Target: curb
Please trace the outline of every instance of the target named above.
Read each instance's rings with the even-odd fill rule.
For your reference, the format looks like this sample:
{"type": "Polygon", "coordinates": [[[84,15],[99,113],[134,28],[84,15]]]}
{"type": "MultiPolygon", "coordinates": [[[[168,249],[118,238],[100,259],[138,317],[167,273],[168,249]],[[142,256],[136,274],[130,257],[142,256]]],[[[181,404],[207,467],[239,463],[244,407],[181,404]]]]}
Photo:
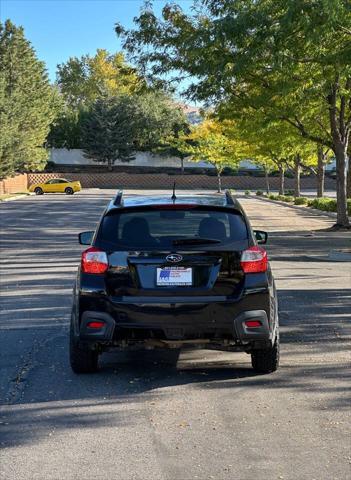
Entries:
{"type": "MultiPolygon", "coordinates": [[[[337,213],[333,212],[328,212],[317,209],[314,208],[301,205],[297,205],[291,204],[290,203],[277,200],[272,200],[261,196],[251,195],[246,195],[246,197],[255,198],[268,203],[276,204],[297,210],[302,211],[313,213],[322,216],[326,216],[330,218],[335,219],[337,218],[337,213]]],[[[351,219],[351,217],[348,218],[351,219]]]]}
{"type": "Polygon", "coordinates": [[[3,199],[4,200],[0,200],[0,202],[7,202],[16,200],[22,198],[24,198],[30,195],[30,193],[26,194],[24,194],[18,195],[3,199]]]}

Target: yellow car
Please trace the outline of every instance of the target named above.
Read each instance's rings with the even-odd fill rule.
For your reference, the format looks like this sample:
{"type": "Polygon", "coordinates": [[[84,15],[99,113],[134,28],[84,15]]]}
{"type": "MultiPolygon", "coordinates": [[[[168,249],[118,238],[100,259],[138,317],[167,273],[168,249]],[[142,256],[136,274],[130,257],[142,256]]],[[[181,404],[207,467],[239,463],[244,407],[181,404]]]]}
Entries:
{"type": "Polygon", "coordinates": [[[46,182],[42,183],[31,184],[28,191],[33,192],[37,195],[41,195],[45,193],[64,193],[68,195],[72,195],[76,192],[81,191],[81,185],[79,181],[70,181],[66,179],[60,178],[55,179],[51,179],[46,182]]]}

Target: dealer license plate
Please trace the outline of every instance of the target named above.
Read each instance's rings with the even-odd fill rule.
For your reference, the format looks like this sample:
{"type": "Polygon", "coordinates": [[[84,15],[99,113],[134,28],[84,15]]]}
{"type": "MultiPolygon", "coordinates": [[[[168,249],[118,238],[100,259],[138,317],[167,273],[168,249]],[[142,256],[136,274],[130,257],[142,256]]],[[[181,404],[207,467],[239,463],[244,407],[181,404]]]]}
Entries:
{"type": "Polygon", "coordinates": [[[165,267],[163,268],[157,268],[157,286],[192,286],[192,268],[178,267],[165,267]]]}

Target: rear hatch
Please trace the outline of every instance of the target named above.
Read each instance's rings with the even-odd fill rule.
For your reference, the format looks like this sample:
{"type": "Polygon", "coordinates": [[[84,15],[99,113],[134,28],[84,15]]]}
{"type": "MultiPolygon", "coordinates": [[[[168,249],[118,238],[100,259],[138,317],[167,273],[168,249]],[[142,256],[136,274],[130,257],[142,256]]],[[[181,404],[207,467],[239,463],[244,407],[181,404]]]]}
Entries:
{"type": "Polygon", "coordinates": [[[189,205],[156,205],[151,207],[119,209],[108,213],[102,222],[94,245],[108,252],[109,268],[106,274],[106,289],[109,296],[133,302],[132,297],[167,297],[175,301],[187,297],[187,302],[205,296],[214,300],[219,297],[234,298],[240,295],[243,285],[244,275],[240,265],[241,252],[248,247],[248,234],[245,220],[240,213],[230,209],[189,205]]]}

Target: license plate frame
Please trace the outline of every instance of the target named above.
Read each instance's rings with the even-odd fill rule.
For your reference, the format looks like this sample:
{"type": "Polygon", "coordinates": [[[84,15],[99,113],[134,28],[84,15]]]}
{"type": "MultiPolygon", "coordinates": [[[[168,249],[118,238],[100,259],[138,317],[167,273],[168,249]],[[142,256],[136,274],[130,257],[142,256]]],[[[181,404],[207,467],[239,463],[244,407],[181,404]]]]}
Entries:
{"type": "Polygon", "coordinates": [[[156,272],[156,283],[157,287],[185,287],[193,285],[193,267],[184,267],[168,266],[166,267],[157,267],[156,272]]]}

